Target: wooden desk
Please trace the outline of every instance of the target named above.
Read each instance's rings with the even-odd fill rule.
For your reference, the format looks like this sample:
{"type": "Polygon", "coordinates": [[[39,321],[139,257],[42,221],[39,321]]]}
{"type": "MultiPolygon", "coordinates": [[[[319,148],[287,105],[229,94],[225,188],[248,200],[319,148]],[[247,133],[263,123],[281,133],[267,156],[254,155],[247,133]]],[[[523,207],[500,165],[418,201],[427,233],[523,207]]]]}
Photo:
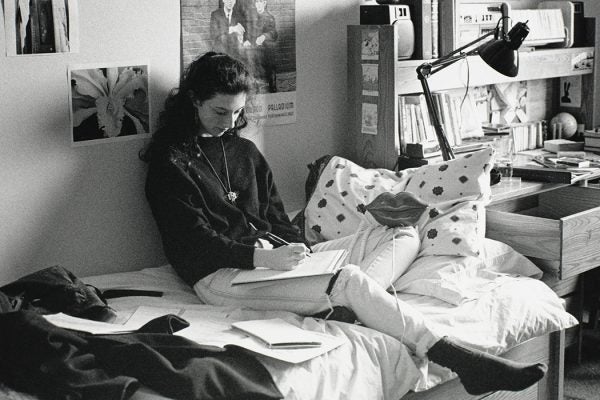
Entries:
{"type": "MultiPolygon", "coordinates": [[[[587,186],[589,181],[600,178],[600,168],[597,168],[595,171],[579,175],[574,175],[571,184],[548,183],[522,180],[519,182],[504,180],[492,187],[492,205],[500,202],[542,192],[553,190],[558,188],[576,184],[580,186],[587,186]]],[[[515,161],[515,166],[532,165],[537,165],[532,160],[535,155],[552,154],[541,149],[519,152],[515,161]]],[[[586,159],[593,161],[600,162],[600,155],[587,152],[586,159]]]]}
{"type": "MultiPolygon", "coordinates": [[[[580,176],[575,176],[571,184],[562,184],[527,181],[513,182],[505,180],[492,187],[492,201],[487,209],[487,236],[511,245],[514,249],[529,258],[544,271],[543,281],[565,300],[569,309],[581,322],[583,315],[583,273],[600,267],[600,250],[597,250],[600,239],[600,192],[598,188],[587,187],[589,180],[600,178],[600,169],[580,176]]],[[[576,357],[581,359],[582,325],[567,332],[566,345],[576,345],[576,357]]]]}

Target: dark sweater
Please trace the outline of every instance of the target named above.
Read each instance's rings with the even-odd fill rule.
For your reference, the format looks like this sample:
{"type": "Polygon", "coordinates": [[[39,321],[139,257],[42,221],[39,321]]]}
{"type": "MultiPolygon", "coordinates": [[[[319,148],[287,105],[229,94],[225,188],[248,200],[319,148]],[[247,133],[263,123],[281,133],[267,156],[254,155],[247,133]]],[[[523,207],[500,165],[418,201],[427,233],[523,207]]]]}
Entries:
{"type": "Polygon", "coordinates": [[[221,268],[253,269],[254,244],[267,230],[290,242],[303,242],[300,230],[292,224],[287,216],[273,180],[272,170],[252,141],[240,137],[227,135],[222,138],[224,145],[232,190],[240,194],[233,205],[226,198],[226,192],[197,147],[198,145],[209,159],[224,185],[228,186],[226,170],[220,138],[197,138],[196,144],[183,144],[170,148],[167,154],[156,157],[150,163],[146,184],[146,194],[161,235],[166,256],[179,275],[190,285],[221,268]],[[251,229],[249,222],[258,228],[258,233],[251,229]]]}

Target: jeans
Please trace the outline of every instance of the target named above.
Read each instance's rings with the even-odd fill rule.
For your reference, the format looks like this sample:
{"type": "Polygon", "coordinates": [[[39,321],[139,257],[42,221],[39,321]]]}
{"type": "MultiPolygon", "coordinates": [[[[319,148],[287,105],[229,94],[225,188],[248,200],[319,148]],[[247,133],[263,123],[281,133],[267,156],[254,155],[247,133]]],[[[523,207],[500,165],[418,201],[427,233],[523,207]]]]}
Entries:
{"type": "MultiPolygon", "coordinates": [[[[350,257],[351,262],[366,261],[360,265],[349,264],[343,266],[328,296],[326,292],[331,279],[331,276],[315,276],[272,282],[265,282],[232,286],[230,282],[238,273],[239,269],[227,268],[221,269],[197,282],[194,286],[194,290],[201,300],[207,304],[222,306],[236,306],[264,310],[278,310],[294,312],[303,315],[311,315],[338,306],[344,306],[350,308],[364,325],[400,340],[420,357],[424,357],[427,350],[442,337],[428,328],[423,315],[411,306],[386,291],[386,285],[382,285],[382,279],[374,279],[368,275],[389,265],[384,262],[390,258],[386,257],[393,240],[394,250],[402,256],[397,258],[393,268],[403,272],[416,257],[419,247],[418,235],[413,228],[381,228],[373,229],[367,241],[379,243],[375,246],[365,245],[367,251],[356,259],[356,252],[352,249],[350,257]],[[379,251],[380,257],[373,257],[371,253],[379,251]],[[374,265],[374,259],[380,263],[374,265]]],[[[356,237],[351,236],[315,246],[314,251],[353,247],[357,244],[356,237]]]]}

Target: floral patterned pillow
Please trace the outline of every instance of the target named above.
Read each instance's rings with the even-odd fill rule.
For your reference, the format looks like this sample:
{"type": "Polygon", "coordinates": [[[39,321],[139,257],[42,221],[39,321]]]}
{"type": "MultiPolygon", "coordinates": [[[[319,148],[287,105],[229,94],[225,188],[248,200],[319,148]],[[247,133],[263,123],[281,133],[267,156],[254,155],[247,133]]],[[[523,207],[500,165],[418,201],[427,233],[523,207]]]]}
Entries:
{"type": "Polygon", "coordinates": [[[427,165],[417,168],[413,176],[406,186],[406,190],[412,193],[429,205],[438,205],[438,208],[450,206],[458,201],[481,200],[488,203],[491,197],[490,178],[490,172],[493,166],[493,158],[494,152],[492,148],[477,151],[455,159],[436,164],[427,165]]]}
{"type": "Polygon", "coordinates": [[[366,206],[382,193],[386,192],[397,193],[405,190],[406,185],[415,169],[397,172],[385,169],[370,169],[364,168],[342,157],[333,156],[322,171],[317,183],[304,211],[305,238],[311,243],[315,243],[339,238],[355,233],[362,221],[367,222],[366,211],[366,206]]]}
{"type": "Polygon", "coordinates": [[[479,256],[484,242],[485,234],[485,207],[482,201],[462,201],[447,209],[442,210],[432,206],[425,212],[417,224],[421,241],[419,256],[437,255],[456,256],[479,256]]]}

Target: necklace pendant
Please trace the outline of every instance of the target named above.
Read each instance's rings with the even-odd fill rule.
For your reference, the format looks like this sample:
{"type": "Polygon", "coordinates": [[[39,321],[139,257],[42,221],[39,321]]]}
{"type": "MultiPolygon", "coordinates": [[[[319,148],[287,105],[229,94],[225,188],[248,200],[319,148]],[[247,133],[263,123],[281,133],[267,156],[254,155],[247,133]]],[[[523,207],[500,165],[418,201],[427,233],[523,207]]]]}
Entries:
{"type": "Polygon", "coordinates": [[[234,191],[229,191],[226,196],[227,196],[227,199],[233,204],[234,204],[238,197],[238,193],[234,191]]]}

